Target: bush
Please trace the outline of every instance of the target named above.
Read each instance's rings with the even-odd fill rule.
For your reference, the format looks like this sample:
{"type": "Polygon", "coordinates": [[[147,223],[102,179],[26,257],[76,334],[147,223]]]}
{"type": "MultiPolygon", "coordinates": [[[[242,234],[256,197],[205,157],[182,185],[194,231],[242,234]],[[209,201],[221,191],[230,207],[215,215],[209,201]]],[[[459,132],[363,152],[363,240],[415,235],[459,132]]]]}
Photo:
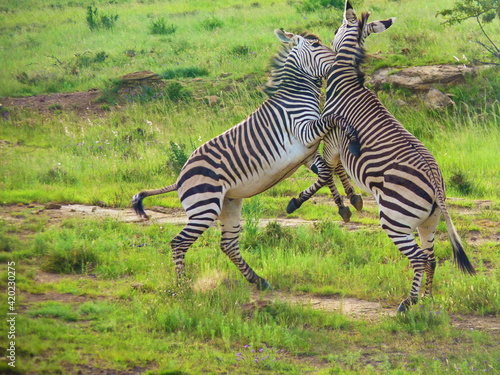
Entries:
{"type": "Polygon", "coordinates": [[[165,19],[161,18],[157,20],[152,22],[151,27],[150,25],[151,34],[158,35],[168,35],[173,34],[177,31],[177,26],[173,25],[174,24],[167,25],[165,19]]]}
{"type": "Polygon", "coordinates": [[[170,170],[172,174],[177,176],[188,159],[189,155],[186,152],[186,145],[182,143],[180,144],[170,141],[170,147],[167,164],[168,169],[170,170]]]}
{"type": "Polygon", "coordinates": [[[89,25],[90,30],[94,30],[102,28],[109,29],[113,28],[115,24],[118,19],[118,15],[99,15],[98,8],[94,8],[93,6],[87,6],[87,14],[86,19],[88,27],[89,25]]]}

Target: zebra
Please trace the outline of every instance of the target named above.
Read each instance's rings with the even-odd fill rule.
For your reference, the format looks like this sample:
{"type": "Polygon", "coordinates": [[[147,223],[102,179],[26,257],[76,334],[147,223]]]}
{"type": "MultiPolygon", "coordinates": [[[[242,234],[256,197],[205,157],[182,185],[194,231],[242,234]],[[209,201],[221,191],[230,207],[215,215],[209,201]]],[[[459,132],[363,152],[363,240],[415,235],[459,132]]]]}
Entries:
{"type": "Polygon", "coordinates": [[[218,219],[221,226],[221,249],[239,269],[247,281],[256,285],[260,291],[270,287],[269,283],[252,269],[242,257],[239,248],[240,219],[243,199],[263,192],[289,176],[301,165],[316,166],[320,179],[324,174],[322,170],[328,171],[322,160],[317,158],[317,150],[323,136],[334,127],[340,127],[349,132],[349,127],[340,116],[332,115],[327,118],[320,117],[320,90],[323,79],[336,56],[330,48],[322,44],[318,37],[311,34],[301,35],[275,30],[276,36],[284,45],[275,62],[280,79],[279,87],[274,94],[242,122],[204,144],[193,152],[183,167],[175,183],[160,189],[139,192],[132,199],[132,206],[139,216],[148,219],[143,207],[143,199],[149,196],[177,191],[182,205],[188,216],[188,223],[170,243],[177,276],[180,281],[184,272],[184,258],[191,245],[218,219]]]}
{"type": "MultiPolygon", "coordinates": [[[[348,175],[343,167],[339,159],[337,163],[329,173],[324,172],[327,177],[322,179],[318,179],[315,184],[300,194],[298,198],[291,199],[286,210],[288,214],[292,213],[300,207],[302,203],[309,199],[323,186],[328,185],[334,201],[338,207],[338,212],[344,222],[350,222],[351,213],[348,207],[344,205],[342,197],[336,188],[333,178],[333,174],[339,177],[347,197],[350,201],[357,211],[361,211],[363,207],[363,201],[361,195],[355,193],[354,188],[349,179],[348,175]]],[[[362,47],[366,38],[373,33],[380,33],[391,27],[395,20],[395,16],[388,19],[375,21],[368,23],[364,22],[359,43],[362,47]]],[[[354,146],[352,140],[349,144],[349,150],[354,156],[358,156],[360,153],[356,130],[351,127],[347,130],[352,134],[350,140],[356,138],[356,142],[354,146]]],[[[332,45],[334,52],[339,52],[335,49],[339,46],[332,45]]],[[[269,93],[269,89],[265,92],[269,93]]]]}
{"type": "Polygon", "coordinates": [[[344,117],[356,130],[361,144],[361,156],[355,157],[346,151],[347,139],[335,129],[325,135],[323,155],[326,162],[333,169],[339,160],[358,186],[375,197],[378,207],[381,226],[403,255],[408,258],[414,273],[410,294],[399,304],[397,312],[405,312],[418,301],[424,275],[426,279],[424,296],[430,296],[436,264],[434,252],[434,237],[441,214],[444,216],[453,250],[454,259],[461,271],[473,275],[475,271],[465,252],[459,236],[445,204],[445,189],[442,175],[435,159],[420,141],[406,130],[381,103],[375,94],[364,86],[364,77],[359,68],[364,56],[360,35],[367,21],[369,13],[363,13],[360,20],[347,0],[345,10],[343,24],[336,34],[332,48],[338,52],[327,78],[326,100],[324,110],[325,118],[334,114],[344,117]],[[416,229],[419,233],[421,248],[416,242],[413,234],[416,229]]]}

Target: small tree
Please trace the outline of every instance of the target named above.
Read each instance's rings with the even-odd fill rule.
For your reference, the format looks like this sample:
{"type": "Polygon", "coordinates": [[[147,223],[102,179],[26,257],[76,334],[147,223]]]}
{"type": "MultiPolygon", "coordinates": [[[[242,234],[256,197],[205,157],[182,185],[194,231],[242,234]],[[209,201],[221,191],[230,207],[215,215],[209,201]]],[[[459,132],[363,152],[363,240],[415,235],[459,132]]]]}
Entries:
{"type": "Polygon", "coordinates": [[[460,23],[470,18],[475,18],[483,34],[488,41],[488,45],[476,40],[476,43],[478,43],[496,58],[500,59],[500,50],[495,43],[486,32],[484,28],[484,24],[491,23],[495,18],[500,19],[500,0],[460,0],[455,3],[453,8],[440,11],[436,14],[443,16],[446,20],[447,24],[451,25],[460,23]]]}

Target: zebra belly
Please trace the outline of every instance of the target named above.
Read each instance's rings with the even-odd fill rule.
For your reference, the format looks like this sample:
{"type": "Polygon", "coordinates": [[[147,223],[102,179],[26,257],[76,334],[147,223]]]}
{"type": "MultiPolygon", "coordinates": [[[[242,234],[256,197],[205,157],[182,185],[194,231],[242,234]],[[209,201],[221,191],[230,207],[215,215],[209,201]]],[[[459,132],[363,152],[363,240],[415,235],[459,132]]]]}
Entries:
{"type": "Polygon", "coordinates": [[[265,168],[260,168],[247,176],[242,176],[239,182],[233,185],[227,190],[226,197],[232,199],[245,198],[250,197],[265,191],[291,175],[304,163],[314,156],[315,152],[317,151],[317,147],[309,148],[301,145],[288,145],[287,152],[280,155],[270,164],[266,164],[265,168]]]}

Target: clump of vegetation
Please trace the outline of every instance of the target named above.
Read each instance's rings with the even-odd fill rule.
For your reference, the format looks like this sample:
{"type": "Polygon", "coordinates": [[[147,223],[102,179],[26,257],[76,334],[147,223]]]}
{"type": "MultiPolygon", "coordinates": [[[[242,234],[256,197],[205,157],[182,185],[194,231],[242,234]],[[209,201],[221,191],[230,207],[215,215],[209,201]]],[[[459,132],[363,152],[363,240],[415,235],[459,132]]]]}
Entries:
{"type": "Polygon", "coordinates": [[[232,54],[238,57],[244,57],[248,56],[251,52],[251,48],[245,45],[238,45],[231,48],[231,54],[232,54]]]}
{"type": "Polygon", "coordinates": [[[75,244],[70,246],[52,249],[46,254],[43,269],[49,272],[68,274],[82,274],[90,272],[98,263],[98,254],[90,247],[75,244]]]}
{"type": "Polygon", "coordinates": [[[166,79],[185,78],[193,78],[203,76],[207,76],[209,73],[208,69],[194,66],[192,67],[182,67],[170,69],[167,70],[161,74],[162,78],[166,79]]]}
{"type": "Polygon", "coordinates": [[[111,15],[100,15],[97,7],[89,6],[87,8],[87,14],[86,18],[87,24],[90,30],[105,29],[110,29],[114,27],[118,19],[118,15],[115,14],[111,15]]]}
{"type": "Polygon", "coordinates": [[[170,141],[170,148],[168,151],[168,155],[167,168],[171,173],[172,175],[177,176],[188,159],[189,155],[186,150],[187,148],[184,143],[179,144],[172,141],[170,141]]]}
{"type": "Polygon", "coordinates": [[[77,53],[75,55],[76,62],[75,60],[75,66],[78,67],[88,67],[92,65],[92,64],[105,62],[108,57],[109,57],[106,51],[100,51],[95,53],[89,52],[91,51],[87,51],[81,54],[77,53]]]}
{"type": "Polygon", "coordinates": [[[473,194],[475,190],[475,185],[473,181],[465,174],[461,171],[454,171],[449,181],[449,186],[457,190],[462,194],[467,196],[473,194]]]}
{"type": "Polygon", "coordinates": [[[156,35],[168,35],[173,34],[176,32],[177,28],[178,27],[173,24],[167,24],[164,18],[160,18],[157,20],[153,20],[150,29],[151,34],[156,35]]]}
{"type": "Polygon", "coordinates": [[[211,17],[206,19],[201,22],[201,27],[205,30],[209,31],[213,31],[222,28],[224,24],[224,22],[220,19],[216,17],[211,17]]]}
{"type": "Polygon", "coordinates": [[[191,91],[178,82],[171,82],[165,89],[165,96],[170,100],[176,102],[184,100],[192,99],[192,95],[191,91]]]}
{"type": "Polygon", "coordinates": [[[46,184],[54,184],[61,183],[71,185],[77,182],[75,177],[71,175],[65,170],[59,166],[58,167],[52,168],[45,172],[39,174],[38,178],[41,183],[46,184]]]}

